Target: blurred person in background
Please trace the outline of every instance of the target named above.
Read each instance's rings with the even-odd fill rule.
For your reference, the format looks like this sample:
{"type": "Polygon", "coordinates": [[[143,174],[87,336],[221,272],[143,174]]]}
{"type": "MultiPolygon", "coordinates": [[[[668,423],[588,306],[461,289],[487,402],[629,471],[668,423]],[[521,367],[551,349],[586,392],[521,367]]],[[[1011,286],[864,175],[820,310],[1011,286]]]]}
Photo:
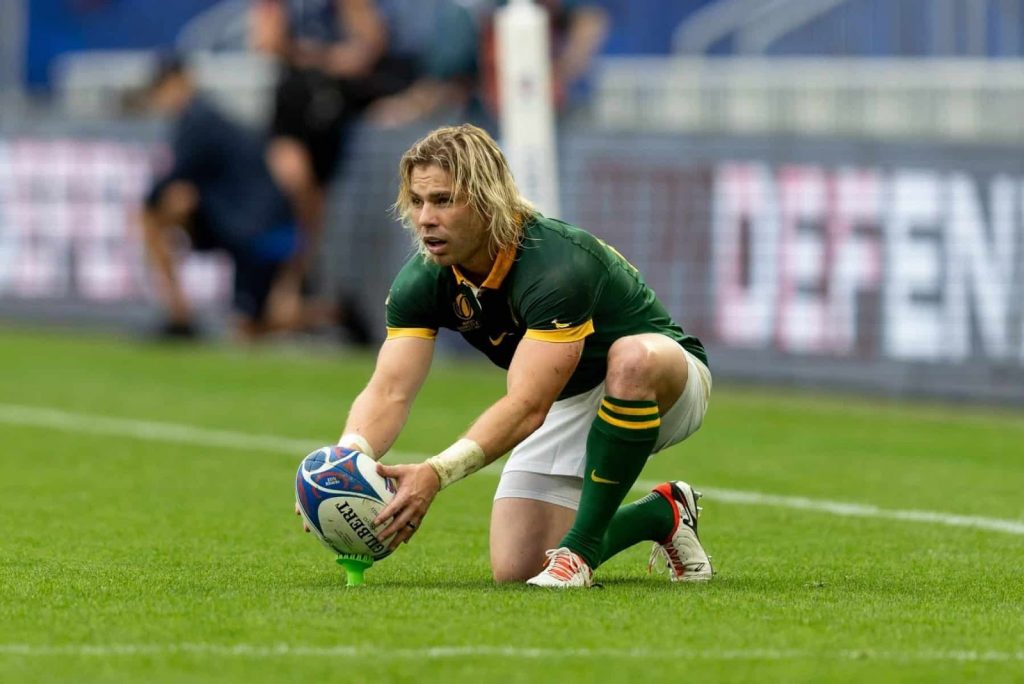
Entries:
{"type": "Polygon", "coordinates": [[[309,236],[304,257],[309,271],[324,230],[328,187],[340,168],[351,128],[373,100],[406,87],[414,78],[414,64],[388,53],[388,29],[374,0],[256,0],[252,6],[250,40],[253,47],[280,60],[280,74],[275,90],[270,139],[267,154],[269,168],[280,186],[293,199],[297,213],[309,236]]]}
{"type": "MultiPolygon", "coordinates": [[[[556,108],[561,115],[567,115],[584,102],[589,92],[588,79],[594,59],[601,49],[608,35],[611,23],[609,11],[599,0],[535,0],[549,13],[550,27],[553,95],[556,108]]],[[[493,20],[487,20],[484,25],[481,41],[481,94],[487,110],[495,116],[501,110],[497,72],[498,55],[493,20]]],[[[494,9],[507,5],[507,0],[494,0],[494,9]]]]}
{"type": "MultiPolygon", "coordinates": [[[[370,122],[379,127],[398,127],[456,111],[463,120],[477,120],[488,128],[494,128],[498,110],[496,47],[493,28],[494,10],[507,3],[490,0],[379,0],[378,5],[389,28],[393,51],[413,60],[417,66],[418,78],[407,89],[375,101],[366,112],[370,122]]],[[[556,106],[565,114],[586,96],[586,76],[608,33],[610,18],[605,8],[593,0],[541,0],[551,17],[552,51],[552,81],[556,106]]]]}
{"type": "Polygon", "coordinates": [[[414,66],[416,79],[402,90],[376,100],[367,110],[367,119],[376,127],[393,128],[449,114],[462,118],[475,118],[480,27],[481,15],[468,7],[471,3],[454,0],[378,0],[378,6],[387,26],[389,37],[389,52],[394,58],[414,66]]]}
{"type": "Polygon", "coordinates": [[[142,218],[145,247],[155,271],[157,286],[168,315],[161,334],[170,337],[194,337],[197,333],[193,314],[185,294],[179,264],[181,228],[187,232],[193,250],[222,250],[232,257],[235,266],[233,305],[238,317],[233,330],[241,340],[252,340],[274,331],[307,329],[337,322],[337,312],[321,304],[305,304],[300,294],[302,246],[305,238],[297,223],[290,200],[274,180],[266,164],[266,139],[229,119],[198,93],[192,76],[180,58],[163,58],[146,96],[151,109],[175,121],[171,143],[174,165],[156,181],[147,197],[142,218]]]}

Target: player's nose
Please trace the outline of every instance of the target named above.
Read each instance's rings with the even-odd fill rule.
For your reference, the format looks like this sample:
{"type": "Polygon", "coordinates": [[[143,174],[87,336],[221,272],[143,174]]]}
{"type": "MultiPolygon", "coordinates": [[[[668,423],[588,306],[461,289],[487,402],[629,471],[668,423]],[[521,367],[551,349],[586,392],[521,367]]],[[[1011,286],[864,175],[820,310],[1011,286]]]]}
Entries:
{"type": "Polygon", "coordinates": [[[427,203],[421,207],[417,218],[417,222],[420,226],[427,227],[437,225],[437,213],[435,209],[431,204],[427,203]]]}

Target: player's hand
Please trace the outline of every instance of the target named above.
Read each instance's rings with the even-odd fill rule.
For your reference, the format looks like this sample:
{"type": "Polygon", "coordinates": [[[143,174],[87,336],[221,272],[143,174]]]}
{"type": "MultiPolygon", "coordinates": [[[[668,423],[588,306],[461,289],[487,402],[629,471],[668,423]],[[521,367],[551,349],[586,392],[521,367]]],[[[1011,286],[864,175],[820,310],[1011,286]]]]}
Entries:
{"type": "MultiPolygon", "coordinates": [[[[296,500],[294,509],[297,516],[301,516],[300,505],[296,500]]],[[[311,529],[305,519],[303,519],[303,528],[306,533],[311,532],[311,529]]]]}
{"type": "Polygon", "coordinates": [[[394,534],[389,546],[394,549],[411,538],[419,528],[428,509],[440,489],[440,484],[437,474],[431,466],[425,463],[408,465],[377,465],[377,471],[381,476],[393,478],[397,484],[397,491],[394,498],[380,513],[374,521],[374,526],[389,523],[379,534],[379,539],[387,539],[394,534]]]}

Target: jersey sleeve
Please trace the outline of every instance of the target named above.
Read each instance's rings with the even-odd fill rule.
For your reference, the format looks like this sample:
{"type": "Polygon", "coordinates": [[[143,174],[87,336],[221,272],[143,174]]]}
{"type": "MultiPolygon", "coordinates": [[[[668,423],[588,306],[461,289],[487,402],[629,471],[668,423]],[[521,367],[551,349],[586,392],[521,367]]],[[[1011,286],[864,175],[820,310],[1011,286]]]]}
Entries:
{"type": "Polygon", "coordinates": [[[521,301],[521,310],[527,330],[523,337],[550,342],[572,342],[581,340],[594,332],[593,317],[597,301],[607,279],[607,272],[593,256],[579,249],[567,262],[551,264],[547,270],[534,276],[524,292],[521,301]]]}
{"type": "Polygon", "coordinates": [[[400,337],[418,337],[426,339],[435,339],[439,327],[437,304],[438,278],[422,261],[422,257],[416,254],[407,262],[393,282],[386,301],[386,322],[388,339],[400,337]]]}

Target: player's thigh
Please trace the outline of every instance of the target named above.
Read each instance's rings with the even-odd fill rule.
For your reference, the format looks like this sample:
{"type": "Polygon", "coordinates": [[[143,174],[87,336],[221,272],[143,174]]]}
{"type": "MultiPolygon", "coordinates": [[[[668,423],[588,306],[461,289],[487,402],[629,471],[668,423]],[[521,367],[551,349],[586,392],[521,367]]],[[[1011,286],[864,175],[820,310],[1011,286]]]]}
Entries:
{"type": "Polygon", "coordinates": [[[492,510],[490,537],[492,572],[496,582],[523,581],[539,573],[545,560],[545,551],[556,547],[573,524],[583,481],[574,477],[545,475],[525,472],[512,472],[503,474],[492,510]]]}

